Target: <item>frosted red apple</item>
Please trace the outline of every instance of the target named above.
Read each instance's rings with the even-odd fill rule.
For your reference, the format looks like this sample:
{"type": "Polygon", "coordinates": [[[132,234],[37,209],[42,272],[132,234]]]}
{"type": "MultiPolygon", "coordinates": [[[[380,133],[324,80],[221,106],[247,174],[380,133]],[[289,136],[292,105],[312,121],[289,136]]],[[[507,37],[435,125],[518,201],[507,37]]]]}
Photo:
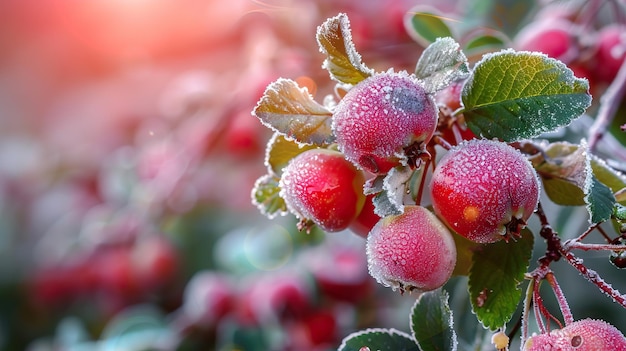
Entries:
{"type": "Polygon", "coordinates": [[[400,164],[401,160],[406,160],[405,148],[429,142],[435,130],[438,116],[434,100],[426,91],[419,80],[405,72],[387,72],[375,74],[355,85],[341,100],[334,111],[332,124],[338,145],[348,160],[371,173],[380,174],[386,173],[392,168],[400,164]]]}
{"type": "Polygon", "coordinates": [[[368,260],[369,273],[381,284],[403,291],[430,291],[438,288],[448,281],[456,264],[456,248],[452,235],[442,222],[431,212],[420,206],[405,206],[404,213],[394,216],[388,216],[381,219],[374,227],[368,236],[366,249],[368,260]]]}
{"type": "Polygon", "coordinates": [[[626,339],[622,333],[612,325],[602,320],[584,319],[572,323],[561,329],[551,331],[548,333],[531,336],[524,344],[524,351],[547,351],[551,350],[570,351],[603,351],[607,350],[616,351],[626,351],[626,339]]]}
{"type": "Polygon", "coordinates": [[[539,199],[539,184],[537,175],[529,161],[517,150],[502,142],[487,140],[473,140],[464,142],[453,148],[440,160],[433,174],[430,187],[434,212],[457,233],[477,243],[490,243],[519,234],[536,207],[539,199]]]}
{"type": "Polygon", "coordinates": [[[340,231],[346,229],[360,213],[365,201],[365,197],[363,193],[364,175],[339,152],[326,149],[312,149],[295,156],[284,169],[279,184],[281,189],[280,194],[285,201],[290,211],[302,220],[310,220],[324,230],[330,232],[340,231]]]}

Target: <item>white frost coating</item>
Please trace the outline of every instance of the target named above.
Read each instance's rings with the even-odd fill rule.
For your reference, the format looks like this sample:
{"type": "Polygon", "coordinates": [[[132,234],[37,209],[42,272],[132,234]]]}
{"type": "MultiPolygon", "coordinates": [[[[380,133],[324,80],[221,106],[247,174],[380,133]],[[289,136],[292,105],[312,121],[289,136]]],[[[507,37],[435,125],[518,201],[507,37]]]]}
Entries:
{"type": "Polygon", "coordinates": [[[251,196],[252,204],[256,206],[259,210],[261,214],[266,216],[269,220],[273,219],[279,215],[282,216],[286,216],[290,211],[277,211],[273,213],[268,213],[265,208],[262,204],[257,202],[256,199],[255,193],[259,186],[267,180],[272,178],[273,176],[269,174],[265,174],[267,175],[262,176],[256,180],[251,192],[251,196]]]}
{"type": "MultiPolygon", "coordinates": [[[[348,346],[347,344],[351,339],[363,336],[369,334],[373,333],[386,334],[392,337],[398,337],[396,336],[404,337],[412,341],[415,341],[412,336],[404,332],[398,330],[394,328],[369,328],[367,329],[358,331],[350,334],[343,339],[341,344],[338,349],[338,351],[345,350],[348,346]]],[[[362,345],[362,347],[366,347],[369,345],[362,345]]],[[[376,349],[371,351],[377,351],[376,349]]]]}
{"type": "Polygon", "coordinates": [[[387,192],[387,195],[390,201],[400,212],[404,211],[403,199],[406,192],[406,184],[410,179],[413,173],[413,171],[408,167],[397,168],[397,167],[390,170],[383,180],[383,190],[387,192]]]}
{"type": "MultiPolygon", "coordinates": [[[[349,19],[346,13],[340,13],[336,16],[328,19],[321,25],[317,27],[316,37],[318,40],[319,49],[321,53],[328,55],[328,53],[322,44],[319,40],[320,37],[326,37],[332,35],[339,31],[343,38],[344,44],[344,50],[351,65],[359,71],[370,75],[375,72],[362,63],[361,55],[357,52],[354,44],[352,38],[349,19]]],[[[326,58],[321,67],[329,70],[330,58],[326,58]]],[[[331,74],[331,78],[337,80],[332,73],[331,74]]]]}
{"type": "Polygon", "coordinates": [[[427,91],[432,94],[449,86],[452,81],[466,79],[469,75],[469,69],[466,56],[460,49],[460,45],[453,39],[448,37],[446,38],[437,38],[436,41],[428,46],[418,61],[415,71],[416,76],[424,80],[424,86],[427,91]]]}
{"type": "Polygon", "coordinates": [[[257,117],[263,125],[272,130],[283,134],[288,140],[292,140],[299,144],[318,144],[331,143],[334,137],[330,128],[331,111],[324,106],[316,102],[306,87],[300,87],[295,81],[285,78],[279,78],[267,86],[265,92],[253,110],[252,115],[257,117]],[[319,130],[310,134],[307,141],[296,140],[295,135],[299,129],[307,129],[313,126],[319,130]],[[319,126],[323,124],[327,124],[327,129],[319,126]]]}
{"type": "Polygon", "coordinates": [[[593,211],[591,207],[592,203],[590,197],[592,193],[593,189],[593,171],[591,167],[591,159],[587,144],[586,139],[583,138],[580,143],[580,149],[584,150],[585,162],[585,179],[583,189],[584,197],[584,201],[586,205],[586,208],[589,214],[588,222],[592,225],[592,215],[593,211]]]}

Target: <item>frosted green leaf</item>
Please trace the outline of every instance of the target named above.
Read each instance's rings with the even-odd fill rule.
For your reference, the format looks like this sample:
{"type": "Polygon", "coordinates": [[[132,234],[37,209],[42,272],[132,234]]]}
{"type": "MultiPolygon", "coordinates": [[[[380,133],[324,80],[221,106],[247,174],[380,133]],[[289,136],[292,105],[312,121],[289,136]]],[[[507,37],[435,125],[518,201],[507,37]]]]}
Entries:
{"type": "Polygon", "coordinates": [[[419,5],[409,10],[405,16],[404,22],[408,33],[416,42],[425,47],[434,42],[439,38],[448,37],[453,37],[452,33],[447,24],[443,21],[444,17],[442,17],[439,11],[429,6],[419,5]]]}
{"type": "Polygon", "coordinates": [[[599,223],[610,219],[613,212],[613,208],[616,202],[615,198],[611,190],[605,185],[599,181],[598,181],[596,177],[591,177],[591,180],[585,190],[586,195],[584,199],[587,204],[587,208],[590,214],[590,222],[593,224],[599,223]]]}
{"type": "Polygon", "coordinates": [[[285,203],[280,195],[279,178],[273,175],[267,174],[257,179],[251,193],[252,200],[252,204],[256,206],[262,214],[271,219],[279,215],[285,215],[289,213],[285,203]]]}
{"type": "Polygon", "coordinates": [[[351,36],[350,23],[348,17],[345,13],[341,13],[336,16],[328,19],[318,27],[316,37],[321,52],[327,56],[322,67],[328,70],[332,79],[341,83],[345,83],[354,85],[372,75],[374,71],[365,66],[362,62],[360,54],[356,50],[351,36]]]}
{"type": "Polygon", "coordinates": [[[308,144],[300,144],[294,141],[288,139],[283,135],[277,132],[272,137],[268,142],[265,155],[265,164],[267,167],[270,174],[280,177],[283,168],[296,156],[305,151],[317,148],[317,146],[308,144]]]}
{"type": "Polygon", "coordinates": [[[496,138],[509,142],[535,137],[545,132],[549,132],[568,124],[583,113],[591,104],[588,80],[574,77],[572,71],[561,62],[540,53],[530,52],[516,52],[512,50],[505,50],[486,55],[475,65],[473,74],[464,86],[461,96],[464,108],[462,112],[469,127],[474,134],[490,139],[496,138]]]}
{"type": "Polygon", "coordinates": [[[330,110],[315,101],[306,88],[299,87],[295,81],[281,78],[268,86],[253,112],[267,127],[282,134],[286,137],[295,140],[300,143],[322,145],[331,144],[335,140],[331,128],[331,120],[332,114],[330,110]]]}
{"type": "Polygon", "coordinates": [[[507,243],[503,240],[492,244],[484,245],[473,255],[473,263],[470,270],[468,283],[472,309],[483,326],[491,330],[495,330],[503,326],[510,320],[520,301],[523,292],[518,288],[528,268],[533,248],[533,235],[527,228],[521,231],[521,238],[507,243]]]}
{"type": "Polygon", "coordinates": [[[363,350],[378,351],[420,351],[415,341],[410,335],[392,328],[388,329],[378,328],[372,328],[353,333],[344,338],[337,351],[359,351],[363,350]]]}
{"type": "Polygon", "coordinates": [[[610,188],[615,195],[616,201],[626,205],[626,197],[622,193],[620,196],[620,191],[626,188],[626,176],[611,167],[602,159],[594,155],[590,155],[591,159],[591,166],[595,177],[603,184],[610,188]]]}
{"type": "Polygon", "coordinates": [[[437,38],[435,42],[431,44],[425,49],[417,63],[415,71],[416,76],[424,81],[424,85],[427,92],[433,93],[447,87],[451,82],[469,77],[469,68],[466,57],[460,49],[460,46],[453,38],[447,37],[445,38],[437,38]]]}
{"type": "Polygon", "coordinates": [[[448,302],[449,298],[448,293],[440,289],[424,293],[420,296],[412,308],[411,319],[411,328],[414,338],[417,342],[421,351],[453,351],[457,349],[458,342],[456,334],[453,328],[453,315],[448,302]]]}

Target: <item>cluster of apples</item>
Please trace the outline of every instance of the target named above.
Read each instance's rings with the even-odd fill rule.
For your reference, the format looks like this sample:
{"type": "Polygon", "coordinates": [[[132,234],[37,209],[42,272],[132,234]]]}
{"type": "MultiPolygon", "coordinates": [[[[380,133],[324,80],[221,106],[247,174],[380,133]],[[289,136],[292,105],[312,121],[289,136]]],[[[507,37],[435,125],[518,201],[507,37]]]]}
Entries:
{"type": "Polygon", "coordinates": [[[539,195],[539,181],[534,169],[522,153],[503,142],[473,138],[460,142],[449,150],[437,164],[429,185],[433,211],[417,204],[407,204],[401,214],[379,217],[374,213],[371,195],[364,195],[363,187],[367,178],[386,174],[395,167],[405,167],[415,155],[424,151],[436,132],[439,118],[438,102],[412,74],[389,71],[375,74],[355,85],[340,101],[333,112],[332,125],[337,145],[336,149],[319,148],[306,151],[293,158],[285,168],[280,181],[281,194],[291,212],[301,219],[309,220],[328,232],[350,229],[366,237],[369,271],[376,280],[385,285],[403,291],[429,291],[441,287],[451,276],[456,263],[456,249],[452,231],[477,243],[491,243],[517,235],[537,206],[539,195]]]}

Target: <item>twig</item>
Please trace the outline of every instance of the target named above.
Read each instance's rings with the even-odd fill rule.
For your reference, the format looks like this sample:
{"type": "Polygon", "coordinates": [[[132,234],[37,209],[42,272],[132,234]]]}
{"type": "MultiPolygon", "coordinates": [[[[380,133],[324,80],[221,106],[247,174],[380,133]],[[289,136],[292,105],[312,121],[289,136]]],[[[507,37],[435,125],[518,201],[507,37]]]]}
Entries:
{"type": "Polygon", "coordinates": [[[566,299],[553,273],[551,271],[546,274],[545,278],[550,285],[554,293],[556,298],[566,325],[568,325],[574,322],[574,319],[566,299]]]}
{"type": "Polygon", "coordinates": [[[600,102],[600,107],[594,123],[590,128],[588,140],[588,145],[590,152],[593,152],[599,140],[603,137],[606,132],[606,130],[612,121],[619,106],[620,102],[623,98],[626,92],[626,59],[622,64],[616,76],[602,96],[600,102]]]}
{"type": "Polygon", "coordinates": [[[595,285],[603,292],[612,299],[626,309],[626,295],[621,294],[621,293],[606,282],[593,270],[586,267],[581,259],[577,257],[570,252],[569,251],[561,250],[562,257],[564,257],[570,265],[572,265],[575,269],[579,271],[582,276],[590,282],[595,285]]]}

